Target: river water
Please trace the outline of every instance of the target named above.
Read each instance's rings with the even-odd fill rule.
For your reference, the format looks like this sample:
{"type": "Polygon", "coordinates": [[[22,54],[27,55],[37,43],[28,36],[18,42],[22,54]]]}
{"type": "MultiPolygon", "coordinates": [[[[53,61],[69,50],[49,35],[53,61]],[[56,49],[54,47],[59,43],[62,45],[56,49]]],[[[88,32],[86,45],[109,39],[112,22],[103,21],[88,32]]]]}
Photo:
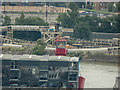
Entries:
{"type": "Polygon", "coordinates": [[[84,88],[113,88],[115,81],[117,75],[118,77],[118,64],[113,63],[109,63],[95,62],[80,62],[80,67],[81,77],[82,75],[85,79],[85,83],[84,88]]]}

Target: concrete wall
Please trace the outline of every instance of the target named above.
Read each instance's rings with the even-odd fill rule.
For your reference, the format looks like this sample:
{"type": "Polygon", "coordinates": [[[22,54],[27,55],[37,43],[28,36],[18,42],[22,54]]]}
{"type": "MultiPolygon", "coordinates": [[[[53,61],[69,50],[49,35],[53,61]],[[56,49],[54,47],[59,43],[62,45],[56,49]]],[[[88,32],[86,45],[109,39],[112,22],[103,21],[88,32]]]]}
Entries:
{"type": "Polygon", "coordinates": [[[112,39],[117,36],[118,36],[118,33],[105,33],[93,32],[92,34],[92,38],[95,39],[112,39]]]}

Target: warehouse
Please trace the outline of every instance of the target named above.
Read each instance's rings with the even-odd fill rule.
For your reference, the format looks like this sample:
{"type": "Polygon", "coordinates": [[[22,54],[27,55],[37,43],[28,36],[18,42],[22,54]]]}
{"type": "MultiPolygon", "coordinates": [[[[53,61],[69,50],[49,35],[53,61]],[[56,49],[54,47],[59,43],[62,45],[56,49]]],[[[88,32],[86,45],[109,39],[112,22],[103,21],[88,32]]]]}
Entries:
{"type": "Polygon", "coordinates": [[[77,88],[78,86],[78,82],[79,68],[79,59],[76,57],[58,56],[52,56],[46,55],[42,56],[32,55],[19,55],[4,54],[0,55],[2,58],[2,86],[6,88],[7,87],[43,87],[70,87],[77,88]]]}

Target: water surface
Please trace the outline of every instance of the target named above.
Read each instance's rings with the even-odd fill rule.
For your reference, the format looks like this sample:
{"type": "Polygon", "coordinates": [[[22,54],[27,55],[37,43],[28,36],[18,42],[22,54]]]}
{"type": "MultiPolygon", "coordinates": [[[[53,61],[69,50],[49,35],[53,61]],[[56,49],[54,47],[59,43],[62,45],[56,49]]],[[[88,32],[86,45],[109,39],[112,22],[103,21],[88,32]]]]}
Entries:
{"type": "Polygon", "coordinates": [[[113,63],[109,63],[93,62],[80,62],[80,67],[81,77],[82,75],[85,79],[85,83],[84,88],[113,88],[115,81],[116,76],[118,76],[118,64],[113,63]]]}

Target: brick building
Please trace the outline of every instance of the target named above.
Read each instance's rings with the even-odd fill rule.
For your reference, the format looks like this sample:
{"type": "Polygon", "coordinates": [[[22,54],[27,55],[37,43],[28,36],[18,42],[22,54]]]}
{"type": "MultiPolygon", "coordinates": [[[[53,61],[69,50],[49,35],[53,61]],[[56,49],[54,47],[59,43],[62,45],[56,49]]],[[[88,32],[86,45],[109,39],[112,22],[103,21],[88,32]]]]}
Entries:
{"type": "Polygon", "coordinates": [[[108,10],[107,5],[109,3],[105,2],[93,2],[93,8],[94,10],[98,10],[107,11],[108,10]]]}

